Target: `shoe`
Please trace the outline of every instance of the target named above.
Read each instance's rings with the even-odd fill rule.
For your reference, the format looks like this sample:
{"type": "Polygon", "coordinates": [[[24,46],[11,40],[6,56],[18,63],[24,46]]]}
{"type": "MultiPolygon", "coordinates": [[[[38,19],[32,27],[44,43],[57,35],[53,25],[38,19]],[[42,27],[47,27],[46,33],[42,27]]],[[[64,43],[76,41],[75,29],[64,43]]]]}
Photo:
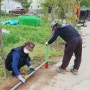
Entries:
{"type": "Polygon", "coordinates": [[[78,70],[74,69],[71,69],[71,71],[74,75],[78,75],[78,70]]]}
{"type": "Polygon", "coordinates": [[[57,67],[56,70],[58,72],[64,74],[66,73],[65,69],[60,68],[62,67],[57,67]]]}

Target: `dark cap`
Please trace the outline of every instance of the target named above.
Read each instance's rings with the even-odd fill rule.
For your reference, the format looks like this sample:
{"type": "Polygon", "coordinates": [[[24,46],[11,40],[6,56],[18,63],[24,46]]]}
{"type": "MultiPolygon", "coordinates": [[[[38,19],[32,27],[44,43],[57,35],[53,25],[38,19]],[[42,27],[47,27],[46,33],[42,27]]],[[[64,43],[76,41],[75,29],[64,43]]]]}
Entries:
{"type": "Polygon", "coordinates": [[[32,41],[28,41],[25,43],[25,47],[29,50],[32,51],[35,46],[35,45],[32,41]]]}

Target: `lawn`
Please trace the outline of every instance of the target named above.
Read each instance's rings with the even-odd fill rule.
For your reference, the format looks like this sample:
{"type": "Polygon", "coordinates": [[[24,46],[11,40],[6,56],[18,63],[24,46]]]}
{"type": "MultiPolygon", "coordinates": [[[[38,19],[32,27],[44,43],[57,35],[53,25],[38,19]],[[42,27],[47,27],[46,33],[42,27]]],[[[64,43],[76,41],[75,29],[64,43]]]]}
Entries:
{"type": "MultiPolygon", "coordinates": [[[[28,41],[26,40],[31,40],[35,43],[35,47],[33,51],[33,52],[30,53],[31,58],[31,62],[35,65],[33,66],[38,66],[38,64],[42,63],[45,59],[45,42],[50,39],[50,38],[52,35],[52,31],[50,29],[50,21],[41,19],[41,21],[40,26],[35,26],[23,25],[17,24],[19,25],[2,25],[2,28],[9,31],[11,33],[9,34],[3,34],[3,38],[4,48],[5,58],[7,54],[10,50],[11,49],[24,44],[24,42],[28,41]]],[[[58,42],[62,44],[63,43],[64,43],[62,39],[57,39],[57,41],[53,44],[49,46],[49,57],[61,56],[63,53],[62,48],[61,48],[63,45],[57,49],[55,48],[58,48],[57,42],[60,41],[58,42]]],[[[18,17],[12,17],[4,16],[6,17],[2,17],[2,21],[6,21],[12,19],[18,20],[18,17]]]]}

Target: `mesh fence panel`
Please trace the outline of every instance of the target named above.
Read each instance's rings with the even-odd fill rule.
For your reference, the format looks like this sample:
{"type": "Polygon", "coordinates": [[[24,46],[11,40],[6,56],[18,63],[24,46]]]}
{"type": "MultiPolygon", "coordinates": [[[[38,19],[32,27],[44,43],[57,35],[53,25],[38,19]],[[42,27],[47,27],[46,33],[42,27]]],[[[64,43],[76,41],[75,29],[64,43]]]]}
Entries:
{"type": "Polygon", "coordinates": [[[20,16],[18,17],[19,19],[19,23],[23,25],[38,26],[39,26],[41,22],[41,18],[40,18],[33,16],[20,16]]]}

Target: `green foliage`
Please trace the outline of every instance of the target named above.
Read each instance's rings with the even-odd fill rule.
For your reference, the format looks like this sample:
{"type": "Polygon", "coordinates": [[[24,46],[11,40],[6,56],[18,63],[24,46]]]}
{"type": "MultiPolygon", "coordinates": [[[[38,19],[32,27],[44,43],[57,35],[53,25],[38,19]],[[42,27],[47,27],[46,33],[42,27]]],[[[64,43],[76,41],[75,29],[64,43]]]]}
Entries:
{"type": "Polygon", "coordinates": [[[4,74],[2,67],[0,67],[0,76],[3,76],[4,74]]]}
{"type": "MultiPolygon", "coordinates": [[[[12,44],[16,45],[18,44],[21,45],[19,44],[27,41],[27,40],[31,40],[35,42],[40,44],[44,44],[45,42],[46,41],[50,38],[52,34],[50,28],[50,22],[46,20],[44,22],[42,19],[41,24],[41,25],[36,27],[32,26],[22,25],[18,24],[20,25],[3,25],[2,27],[5,29],[10,31],[10,34],[6,35],[8,34],[3,34],[3,40],[5,48],[7,46],[14,45],[12,44]]],[[[3,19],[7,20],[10,18],[5,18],[5,17],[1,20],[5,20],[3,19]]],[[[14,17],[12,18],[14,18],[18,20],[18,18],[14,17]]]]}
{"type": "Polygon", "coordinates": [[[75,25],[77,17],[76,19],[76,11],[75,13],[76,10],[74,6],[74,5],[76,2],[76,0],[68,0],[70,1],[66,0],[62,1],[64,0],[46,0],[41,2],[41,6],[45,9],[47,9],[44,11],[48,11],[48,8],[51,7],[52,7],[53,14],[52,12],[51,14],[51,18],[52,20],[59,19],[66,19],[67,22],[65,23],[72,23],[70,24],[75,25]],[[59,18],[55,18],[56,19],[52,18],[53,15],[55,17],[55,16],[59,18]]]}
{"type": "Polygon", "coordinates": [[[24,7],[27,11],[29,7],[32,2],[33,1],[28,2],[28,0],[22,0],[21,3],[23,7],[24,7]]]}
{"type": "Polygon", "coordinates": [[[7,14],[5,11],[1,11],[1,15],[4,16],[8,15],[7,14]]]}
{"type": "Polygon", "coordinates": [[[3,0],[0,0],[0,5],[1,3],[1,1],[3,0]]]}
{"type": "Polygon", "coordinates": [[[13,32],[15,33],[8,34],[4,34],[3,37],[3,42],[5,46],[12,45],[13,43],[17,43],[20,39],[18,35],[17,37],[17,33],[13,32]]]}
{"type": "Polygon", "coordinates": [[[24,9],[25,8],[27,11],[29,7],[32,2],[32,0],[29,0],[29,3],[28,0],[16,0],[20,2],[24,9]]]}
{"type": "Polygon", "coordinates": [[[45,41],[49,39],[51,33],[50,32],[50,27],[49,29],[50,25],[49,27],[50,23],[51,22],[47,22],[47,23],[43,21],[42,21],[40,26],[37,27],[24,25],[14,25],[16,26],[12,25],[3,25],[3,29],[4,28],[10,31],[10,34],[7,35],[3,34],[3,40],[6,47],[7,45],[15,43],[15,44],[21,41],[22,41],[22,42],[30,39],[36,42],[43,44],[45,43],[45,41]]]}
{"type": "Polygon", "coordinates": [[[43,9],[44,13],[51,13],[52,12],[52,8],[55,7],[55,0],[43,0],[45,1],[40,0],[40,4],[43,9]]]}
{"type": "Polygon", "coordinates": [[[80,0],[80,6],[89,6],[90,8],[90,0],[80,0]]]}
{"type": "MultiPolygon", "coordinates": [[[[41,25],[36,27],[32,26],[24,25],[17,24],[19,25],[2,25],[3,28],[11,32],[9,33],[11,34],[6,35],[8,34],[3,34],[4,50],[5,56],[6,58],[7,53],[13,48],[24,44],[27,40],[33,40],[31,41],[35,42],[35,47],[32,53],[30,53],[30,55],[32,59],[32,63],[38,64],[39,62],[39,64],[43,62],[45,59],[45,42],[50,39],[50,38],[52,34],[50,28],[50,22],[46,20],[42,20],[41,23],[41,25]],[[38,62],[37,59],[37,58],[36,59],[36,61],[35,59],[34,61],[35,57],[37,57],[40,58],[41,58],[38,62]],[[42,58],[43,61],[41,61],[42,58]]],[[[58,56],[62,55],[62,51],[60,50],[61,51],[56,51],[55,48],[50,49],[50,53],[49,51],[50,56],[58,56]]],[[[8,20],[11,18],[9,17],[2,17],[3,22],[4,20],[8,20]]],[[[3,75],[3,71],[2,69],[1,71],[2,67],[0,70],[1,70],[0,75],[2,76],[3,75]]],[[[10,17],[13,19],[14,18],[17,20],[18,20],[18,17],[10,17]]],[[[1,58],[0,60],[1,61],[1,58]]],[[[1,62],[0,63],[1,65],[1,62]]]]}
{"type": "Polygon", "coordinates": [[[40,0],[41,6],[44,7],[50,7],[48,6],[53,7],[55,3],[55,0],[46,0],[44,1],[40,0]]]}

